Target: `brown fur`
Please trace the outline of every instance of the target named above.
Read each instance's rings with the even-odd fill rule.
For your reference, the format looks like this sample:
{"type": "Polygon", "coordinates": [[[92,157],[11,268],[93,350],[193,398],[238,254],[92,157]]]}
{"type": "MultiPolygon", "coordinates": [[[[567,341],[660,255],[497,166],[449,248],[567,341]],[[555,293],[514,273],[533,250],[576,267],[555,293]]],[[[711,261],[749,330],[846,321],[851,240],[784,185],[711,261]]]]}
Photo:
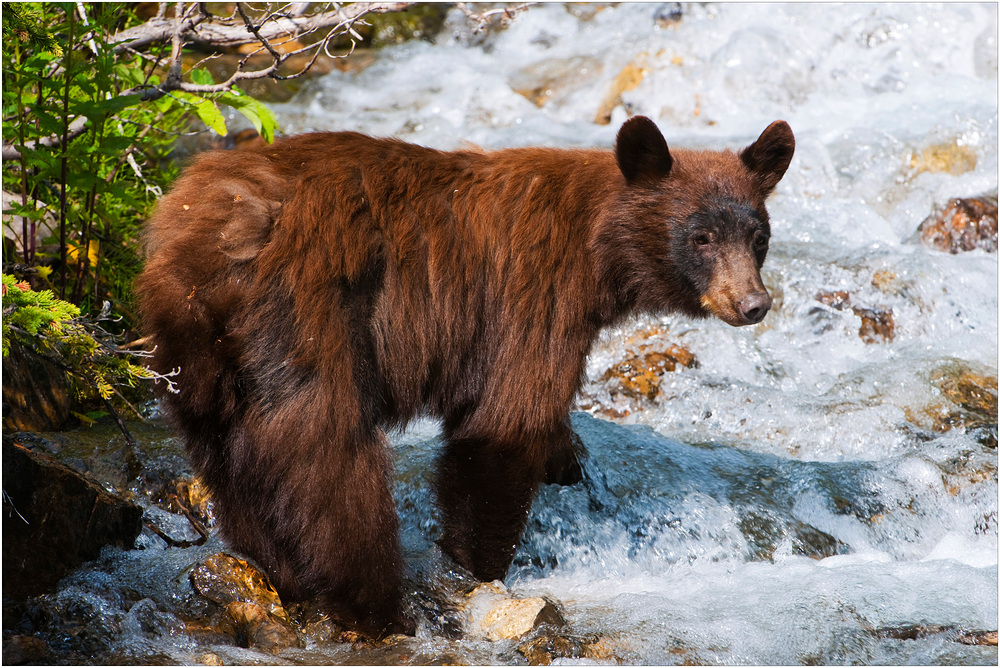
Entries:
{"type": "Polygon", "coordinates": [[[540,149],[444,152],[352,133],[312,133],[241,152],[213,152],[198,158],[160,203],[145,232],[148,264],[137,285],[144,325],[157,347],[152,366],[163,373],[180,367],[180,394],[163,396],[166,410],[185,437],[192,460],[214,494],[223,535],[233,547],[257,559],[286,598],[322,596],[334,613],[373,634],[413,627],[400,615],[400,557],[391,488],[391,456],[383,431],[424,412],[443,418],[446,444],[439,461],[436,489],[443,519],[442,549],[481,579],[503,578],[513,556],[539,483],[579,478],[567,411],[581,380],[588,351],[600,328],[636,311],[679,311],[699,316],[707,309],[734,324],[748,322],[738,306],[746,294],[761,290],[759,236],[769,234],[764,200],[786,169],[794,144],[786,124],[776,123],[743,153],[670,151],[653,124],[639,116],[622,126],[616,151],[540,149]],[[695,244],[685,236],[693,228],[709,230],[710,244],[695,244]]]}

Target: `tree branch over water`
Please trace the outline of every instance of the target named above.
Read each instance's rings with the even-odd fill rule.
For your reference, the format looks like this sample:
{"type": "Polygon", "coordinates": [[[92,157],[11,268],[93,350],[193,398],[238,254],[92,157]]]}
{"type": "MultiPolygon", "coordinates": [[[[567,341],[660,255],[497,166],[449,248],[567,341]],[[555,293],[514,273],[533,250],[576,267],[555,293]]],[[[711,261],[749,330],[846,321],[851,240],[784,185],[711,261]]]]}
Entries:
{"type": "MultiPolygon", "coordinates": [[[[351,50],[361,38],[354,27],[368,15],[400,11],[414,3],[410,2],[329,3],[326,10],[311,11],[312,3],[237,3],[235,12],[228,16],[214,16],[207,11],[205,3],[180,2],[173,4],[173,16],[168,16],[169,3],[161,3],[157,14],[143,23],[118,32],[108,40],[112,53],[119,55],[138,54],[167,73],[162,81],[123,90],[109,100],[109,108],[118,99],[127,107],[126,97],[132,96],[133,103],[155,100],[175,91],[203,95],[230,91],[242,81],[266,78],[284,80],[297,78],[308,72],[319,56],[340,57],[330,53],[330,43],[337,38],[347,36],[351,42],[351,50]],[[207,52],[229,49],[248,44],[259,44],[257,48],[239,60],[236,71],[223,82],[193,81],[181,65],[184,47],[193,46],[207,52]],[[291,73],[279,74],[279,68],[292,58],[304,54],[312,57],[291,73]],[[167,57],[152,55],[167,44],[169,48],[167,57]],[[258,55],[270,56],[263,65],[258,55]]],[[[3,161],[18,159],[21,153],[12,143],[4,141],[2,156],[3,161]]],[[[76,136],[85,130],[87,118],[79,115],[71,124],[76,136]]],[[[61,138],[55,137],[38,140],[43,146],[54,146],[61,138]]]]}

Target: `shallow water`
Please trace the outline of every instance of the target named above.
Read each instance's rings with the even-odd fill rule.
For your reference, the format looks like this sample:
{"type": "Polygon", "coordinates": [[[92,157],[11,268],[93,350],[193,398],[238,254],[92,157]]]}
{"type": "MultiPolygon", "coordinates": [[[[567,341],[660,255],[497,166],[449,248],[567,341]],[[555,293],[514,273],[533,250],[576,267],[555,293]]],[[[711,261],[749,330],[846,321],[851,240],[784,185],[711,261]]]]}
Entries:
{"type": "MultiPolygon", "coordinates": [[[[830,663],[997,664],[997,648],[958,643],[958,631],[997,629],[997,257],[979,250],[951,256],[911,241],[921,220],[952,197],[980,195],[997,189],[996,5],[684,5],[682,21],[667,27],[655,23],[656,4],[605,7],[538,6],[519,14],[508,29],[477,38],[452,20],[435,46],[421,41],[385,49],[368,69],[318,79],[277,110],[285,133],[347,128],[448,149],[470,142],[489,148],[529,144],[609,146],[626,116],[639,112],[655,118],[672,146],[746,146],[772,119],[787,119],[798,138],[795,160],[769,204],[773,234],[764,276],[776,306],[761,326],[736,330],[718,322],[646,317],[605,333],[593,351],[574,423],[589,451],[586,485],[543,489],[506,585],[518,596],[545,595],[561,603],[570,634],[599,636],[611,650],[606,662],[765,664],[830,663]],[[654,399],[625,395],[604,372],[626,358],[677,343],[698,358],[698,366],[664,374],[654,399]],[[892,313],[894,336],[867,344],[859,335],[861,316],[822,304],[817,294],[849,291],[852,305],[892,313]],[[947,383],[972,374],[992,380],[992,417],[958,404],[947,383]],[[885,631],[914,625],[945,629],[904,640],[885,631]],[[607,92],[630,66],[635,86],[616,97],[607,92]],[[957,414],[960,426],[946,431],[940,420],[957,414]],[[922,158],[935,150],[948,158],[943,165],[922,158]],[[610,124],[593,122],[610,109],[610,124]]],[[[201,647],[181,631],[181,612],[198,604],[186,590],[185,567],[221,548],[216,539],[198,549],[168,549],[146,537],[146,550],[107,554],[101,563],[68,579],[59,595],[91,605],[111,642],[104,660],[195,662],[209,649],[226,662],[365,663],[477,662],[524,663],[515,641],[444,640],[425,619],[416,637],[393,649],[363,650],[333,644],[269,655],[232,647],[201,647]]],[[[422,421],[395,438],[403,541],[415,588],[446,570],[433,543],[437,527],[428,484],[439,428],[422,421]]]]}

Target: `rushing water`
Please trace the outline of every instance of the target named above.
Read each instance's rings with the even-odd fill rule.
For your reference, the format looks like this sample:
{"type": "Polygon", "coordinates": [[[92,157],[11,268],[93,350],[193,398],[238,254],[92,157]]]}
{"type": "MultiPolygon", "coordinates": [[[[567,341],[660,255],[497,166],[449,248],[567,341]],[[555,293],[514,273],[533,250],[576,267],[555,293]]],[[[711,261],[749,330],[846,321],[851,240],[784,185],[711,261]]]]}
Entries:
{"type": "MultiPolygon", "coordinates": [[[[610,146],[620,122],[635,112],[655,118],[671,146],[746,146],[771,120],[787,119],[797,136],[796,157],[770,203],[773,237],[764,276],[776,304],[763,325],[741,329],[678,317],[646,318],[605,333],[593,351],[574,423],[589,451],[586,485],[543,489],[507,583],[517,596],[545,595],[561,603],[570,634],[599,636],[611,649],[608,660],[641,663],[997,663],[997,648],[957,643],[959,631],[997,629],[997,484],[995,379],[992,386],[993,418],[979,425],[948,389],[969,376],[988,380],[997,376],[997,257],[979,250],[951,256],[912,240],[919,222],[949,199],[997,190],[997,10],[995,5],[684,5],[678,23],[656,22],[657,4],[606,7],[545,5],[520,13],[507,29],[476,37],[453,18],[434,44],[415,42],[383,50],[367,69],[324,76],[277,110],[286,133],[346,128],[447,149],[469,142],[489,148],[529,144],[610,146]],[[654,398],[626,394],[605,372],[626,358],[678,344],[697,358],[698,365],[663,374],[654,398]],[[863,340],[861,314],[820,301],[818,295],[848,291],[852,306],[892,314],[893,333],[863,340]],[[908,640],[892,630],[916,625],[929,629],[908,640]],[[960,417],[953,430],[941,425],[948,415],[960,417]]],[[[184,583],[176,574],[218,545],[184,551],[147,543],[147,550],[109,555],[101,566],[70,579],[60,596],[80,597],[115,620],[120,660],[197,661],[204,649],[181,632],[173,612],[184,583]],[[145,605],[109,593],[116,578],[127,578],[145,605]]],[[[423,421],[395,438],[404,547],[414,580],[441,576],[428,471],[438,444],[437,425],[423,421]]],[[[212,650],[228,662],[524,662],[514,643],[434,638],[426,620],[405,654],[361,655],[336,644],[267,655],[230,647],[212,650]]]]}

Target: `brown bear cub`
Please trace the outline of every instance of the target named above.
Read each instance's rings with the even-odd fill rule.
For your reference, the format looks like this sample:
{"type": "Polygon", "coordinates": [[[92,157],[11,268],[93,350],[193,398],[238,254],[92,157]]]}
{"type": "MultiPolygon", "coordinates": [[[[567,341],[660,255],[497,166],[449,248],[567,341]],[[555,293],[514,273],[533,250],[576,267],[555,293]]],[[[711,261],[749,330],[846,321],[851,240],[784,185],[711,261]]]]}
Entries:
{"type": "Polygon", "coordinates": [[[401,560],[392,490],[392,454],[383,430],[403,425],[419,413],[441,417],[446,444],[437,464],[436,495],[442,522],[441,549],[482,581],[503,578],[514,556],[536,491],[542,482],[572,483],[581,476],[567,413],[583,378],[588,351],[601,328],[640,311],[714,315],[735,326],[759,323],[772,304],[759,275],[771,234],[764,202],[788,168],[795,146],[788,124],[778,120],[741,152],[671,150],[652,120],[634,116],[621,127],[614,151],[535,148],[445,152],[349,132],[308,134],[241,151],[208,153],[196,159],[161,202],[146,228],[147,265],[137,284],[143,323],[156,348],[151,367],[163,373],[179,368],[178,393],[163,395],[163,408],[184,437],[194,466],[211,490],[223,538],[264,568],[284,599],[319,597],[334,615],[373,635],[413,629],[401,608],[401,560]]]}

